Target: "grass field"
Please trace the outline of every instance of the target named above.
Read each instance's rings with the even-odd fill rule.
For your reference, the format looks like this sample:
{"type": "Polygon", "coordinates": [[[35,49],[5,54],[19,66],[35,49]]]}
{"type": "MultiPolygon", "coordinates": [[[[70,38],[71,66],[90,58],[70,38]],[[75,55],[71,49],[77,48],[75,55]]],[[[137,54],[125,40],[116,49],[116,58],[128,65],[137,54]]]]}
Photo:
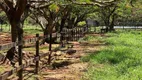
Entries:
{"type": "MultiPolygon", "coordinates": [[[[81,60],[85,62],[89,62],[89,66],[86,73],[84,75],[83,80],[142,80],[142,32],[138,31],[117,31],[119,32],[111,33],[107,33],[105,37],[95,37],[89,36],[91,37],[90,39],[96,38],[94,40],[102,41],[108,46],[103,49],[97,52],[90,53],[90,54],[82,58],[81,60]]],[[[85,40],[88,41],[89,41],[89,38],[85,40]]]]}
{"type": "MultiPolygon", "coordinates": [[[[38,26],[32,25],[24,25],[23,29],[25,34],[28,35],[39,33],[42,33],[42,31],[41,27],[37,25],[38,26]]],[[[2,33],[3,32],[10,32],[11,28],[10,29],[10,25],[6,24],[2,25],[0,25],[0,30],[2,28],[2,33]]],[[[1,32],[1,31],[0,31],[0,32],[1,32]]]]}

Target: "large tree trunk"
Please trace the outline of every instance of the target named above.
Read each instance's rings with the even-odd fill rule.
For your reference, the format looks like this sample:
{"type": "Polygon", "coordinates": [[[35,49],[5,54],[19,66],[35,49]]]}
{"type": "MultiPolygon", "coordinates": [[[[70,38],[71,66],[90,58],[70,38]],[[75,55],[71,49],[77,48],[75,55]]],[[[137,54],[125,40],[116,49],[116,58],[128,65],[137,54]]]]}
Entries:
{"type": "Polygon", "coordinates": [[[66,19],[63,18],[61,21],[60,29],[60,33],[64,27],[66,19]]]}
{"type": "Polygon", "coordinates": [[[69,17],[68,22],[68,28],[70,29],[74,28],[74,26],[75,18],[71,18],[71,20],[69,17]]]}
{"type": "Polygon", "coordinates": [[[62,18],[60,27],[60,31],[61,37],[60,35],[60,40],[61,46],[63,43],[62,44],[63,36],[61,32],[62,32],[65,25],[66,20],[67,16],[68,15],[66,15],[62,18]]]}
{"type": "Polygon", "coordinates": [[[106,27],[106,31],[104,32],[108,32],[109,30],[109,19],[105,19],[104,22],[106,27]]]}
{"type": "Polygon", "coordinates": [[[114,24],[112,24],[109,26],[110,28],[109,30],[110,32],[115,31],[114,26],[114,24]]]}
{"type": "Polygon", "coordinates": [[[44,39],[43,39],[41,44],[45,44],[45,42],[49,43],[49,42],[48,38],[46,38],[48,35],[48,30],[46,29],[44,29],[43,32],[44,39]]]}
{"type": "MultiPolygon", "coordinates": [[[[55,31],[52,29],[54,28],[52,23],[52,25],[50,24],[49,23],[43,31],[44,37],[45,37],[42,42],[41,44],[45,44],[45,42],[48,43],[50,43],[50,39],[49,35],[54,33],[55,31]]],[[[54,41],[58,38],[57,37],[55,34],[51,39],[51,43],[57,43],[54,41]]]]}
{"type": "MultiPolygon", "coordinates": [[[[15,43],[17,39],[18,36],[18,38],[20,43],[22,43],[23,32],[22,25],[20,22],[21,18],[22,18],[22,14],[23,14],[26,8],[27,4],[27,0],[15,0],[17,1],[15,4],[13,0],[5,0],[3,3],[0,1],[1,4],[0,5],[1,8],[2,6],[2,10],[5,11],[6,14],[8,18],[9,22],[11,26],[11,38],[12,42],[13,42],[15,43]]],[[[15,63],[14,64],[13,60],[15,57],[13,56],[17,55],[14,53],[18,53],[16,51],[16,45],[15,45],[10,49],[8,50],[4,61],[4,63],[7,57],[10,61],[13,66],[15,63]]],[[[23,64],[22,63],[21,56],[22,56],[21,51],[23,50],[19,49],[18,51],[20,52],[19,56],[16,57],[20,57],[19,65],[23,64]]],[[[20,76],[21,78],[22,76],[22,70],[21,72],[22,68],[19,73],[21,73],[20,76]]],[[[22,48],[22,45],[18,46],[21,48],[22,48]]]]}
{"type": "Polygon", "coordinates": [[[21,20],[17,21],[16,20],[11,22],[10,21],[11,29],[11,36],[12,42],[16,42],[17,40],[18,35],[21,35],[22,38],[23,36],[22,37],[23,33],[23,27],[24,21],[19,21],[21,20]]]}
{"type": "MultiPolygon", "coordinates": [[[[14,21],[13,21],[10,23],[11,27],[11,33],[12,37],[11,35],[12,42],[14,42],[14,44],[17,40],[18,35],[21,40],[18,42],[19,44],[23,43],[23,28],[22,30],[23,24],[22,23],[14,21]]],[[[2,62],[5,63],[6,59],[10,59],[9,60],[14,67],[16,60],[17,62],[18,54],[17,55],[18,51],[16,49],[16,43],[14,46],[7,51],[6,57],[4,61],[2,62]],[[17,57],[17,58],[16,59],[16,57],[17,57]]],[[[21,44],[20,46],[22,46],[21,44]]]]}
{"type": "Polygon", "coordinates": [[[48,36],[48,30],[44,29],[43,33],[45,37],[47,34],[48,36]]]}
{"type": "Polygon", "coordinates": [[[13,22],[10,23],[11,27],[11,38],[12,42],[16,42],[17,36],[17,30],[18,32],[17,27],[17,25],[16,27],[17,23],[13,21],[13,22]]]}
{"type": "Polygon", "coordinates": [[[110,30],[108,31],[112,32],[110,31],[115,31],[114,26],[115,16],[117,15],[113,14],[112,16],[112,20],[110,26],[110,30]]]}

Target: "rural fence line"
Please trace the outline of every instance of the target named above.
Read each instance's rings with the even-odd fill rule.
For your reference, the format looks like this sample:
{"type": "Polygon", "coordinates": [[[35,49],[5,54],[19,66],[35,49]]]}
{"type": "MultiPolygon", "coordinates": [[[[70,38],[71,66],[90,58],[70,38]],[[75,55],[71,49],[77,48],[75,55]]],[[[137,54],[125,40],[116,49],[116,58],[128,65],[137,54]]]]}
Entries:
{"type": "MultiPolygon", "coordinates": [[[[21,69],[27,68],[29,66],[33,63],[37,62],[38,61],[42,58],[45,58],[43,57],[48,56],[48,53],[50,52],[44,54],[34,57],[36,58],[32,58],[28,60],[23,64],[18,67],[16,67],[13,69],[9,71],[7,71],[1,74],[0,76],[0,80],[5,80],[10,76],[17,72],[21,69]]],[[[36,63],[35,73],[37,74],[38,72],[38,67],[37,66],[39,63],[38,64],[36,63]]],[[[53,51],[54,51],[54,50],[53,49],[53,51]]]]}
{"type": "MultiPolygon", "coordinates": [[[[50,53],[57,51],[57,49],[52,50],[50,49],[49,48],[49,52],[44,54],[39,55],[39,48],[40,44],[39,40],[45,38],[49,37],[48,36],[42,37],[39,36],[39,34],[36,34],[36,38],[32,38],[25,41],[25,42],[29,43],[33,42],[31,43],[35,43],[36,52],[35,53],[35,57],[30,59],[26,61],[27,62],[23,64],[22,61],[22,46],[23,46],[22,42],[19,43],[21,44],[13,43],[0,46],[0,50],[6,49],[16,46],[20,47],[18,49],[19,60],[18,58],[19,67],[17,67],[9,71],[3,72],[5,73],[0,74],[0,80],[5,80],[10,76],[17,72],[18,72],[19,80],[22,80],[23,78],[23,72],[24,68],[28,67],[29,66],[33,63],[35,63],[35,74],[38,74],[39,68],[39,63],[40,59],[46,57],[44,56],[49,56],[50,53]]],[[[60,40],[72,41],[76,40],[84,36],[84,35],[87,31],[83,29],[85,28],[76,28],[75,30],[75,28],[71,30],[67,29],[61,32],[61,35],[57,37],[62,37],[62,39],[60,40]]],[[[57,48],[59,49],[61,46],[61,45],[57,48]]],[[[1,59],[2,59],[1,55],[0,58],[1,59]]],[[[20,41],[22,40],[18,40],[20,41]]],[[[52,38],[52,35],[51,36],[52,38]]]]}
{"type": "MultiPolygon", "coordinates": [[[[74,41],[78,39],[79,39],[79,37],[83,36],[83,33],[84,35],[87,31],[84,27],[82,28],[83,27],[79,28],[67,29],[66,29],[61,32],[61,34],[59,33],[55,33],[57,34],[52,36],[52,37],[57,36],[57,37],[61,37],[62,35],[63,39],[64,40],[68,40],[66,41],[72,40],[67,37],[69,37],[73,39],[72,41],[74,41]],[[82,31],[82,35],[73,35],[76,34],[80,34],[82,31]]],[[[22,43],[14,42],[1,45],[0,46],[0,51],[12,48],[13,47],[25,44],[31,43],[35,43],[37,39],[37,38],[29,38],[31,39],[27,39],[23,42],[22,43]]],[[[49,38],[48,34],[47,36],[43,36],[45,37],[41,36],[39,37],[40,39],[44,39],[49,38]]]]}
{"type": "MultiPolygon", "coordinates": [[[[22,43],[15,42],[11,42],[13,43],[9,43],[1,45],[0,46],[0,50],[4,50],[9,49],[16,46],[23,45],[23,41],[22,43]]],[[[26,44],[30,43],[34,43],[36,40],[36,38],[32,38],[25,40],[25,42],[26,44]]]]}
{"type": "MultiPolygon", "coordinates": [[[[46,55],[47,57],[49,52],[44,54],[38,55],[40,54],[39,51],[39,38],[38,40],[37,38],[36,45],[36,52],[35,57],[30,59],[24,62],[26,63],[19,65],[19,67],[17,67],[9,71],[7,71],[1,74],[0,76],[0,80],[6,80],[7,78],[15,73],[20,71],[21,69],[23,72],[23,69],[31,65],[31,64],[36,62],[36,63],[35,67],[36,65],[35,69],[35,73],[38,74],[38,70],[39,66],[37,65],[39,65],[39,61],[40,59],[45,57],[46,55]]],[[[23,77],[21,76],[19,76],[20,80],[22,80],[23,77]]],[[[24,72],[20,73],[22,76],[23,73],[24,72]]],[[[38,36],[36,37],[38,38],[38,36]]],[[[53,49],[52,51],[54,51],[53,49]]],[[[55,49],[55,51],[56,51],[56,50],[55,49]]]]}

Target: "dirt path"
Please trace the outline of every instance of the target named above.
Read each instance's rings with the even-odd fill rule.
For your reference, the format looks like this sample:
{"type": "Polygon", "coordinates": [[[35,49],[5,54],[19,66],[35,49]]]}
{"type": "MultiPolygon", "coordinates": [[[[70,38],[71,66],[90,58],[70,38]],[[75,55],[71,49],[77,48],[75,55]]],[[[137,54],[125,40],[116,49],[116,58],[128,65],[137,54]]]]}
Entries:
{"type": "MultiPolygon", "coordinates": [[[[81,80],[83,73],[86,71],[88,63],[85,63],[81,62],[80,57],[81,59],[81,57],[86,55],[85,51],[87,50],[85,48],[84,50],[84,45],[82,45],[78,42],[73,42],[72,44],[74,45],[73,48],[69,49],[68,51],[62,52],[59,54],[59,52],[57,57],[56,55],[56,58],[52,65],[50,66],[41,65],[39,66],[44,68],[40,69],[40,71],[38,75],[37,76],[35,75],[33,74],[35,73],[28,72],[28,75],[24,77],[24,80],[77,80],[81,80]],[[70,51],[76,51],[71,53],[70,52],[70,51]],[[44,66],[46,67],[43,67],[44,66]],[[38,79],[37,78],[38,76],[38,79]]],[[[33,68],[31,68],[30,67],[25,70],[27,71],[32,71],[34,70],[34,66],[33,68]]],[[[17,78],[19,77],[15,76],[9,79],[10,80],[17,80],[17,78]]]]}
{"type": "MultiPolygon", "coordinates": [[[[10,33],[8,33],[0,32],[0,45],[4,44],[11,43],[11,37],[10,33]]],[[[34,35],[27,35],[23,37],[25,38],[23,39],[28,39],[33,38],[36,36],[34,35]]]]}
{"type": "MultiPolygon", "coordinates": [[[[48,68],[42,70],[41,73],[42,71],[40,78],[40,80],[81,80],[82,77],[84,72],[88,70],[87,69],[88,63],[83,62],[79,59],[84,56],[88,53],[96,51],[100,48],[100,46],[104,46],[103,45],[99,45],[98,47],[98,43],[97,46],[96,48],[96,46],[88,45],[86,45],[86,43],[73,42],[73,50],[76,50],[76,53],[70,54],[70,55],[66,53],[62,53],[65,54],[57,58],[60,58],[61,62],[60,61],[57,65],[57,63],[51,66],[55,66],[54,65],[56,66],[55,69],[48,69],[50,68],[46,69],[48,68]]],[[[95,45],[97,43],[94,44],[95,45]]]]}
{"type": "MultiPolygon", "coordinates": [[[[100,49],[101,46],[105,46],[104,45],[98,42],[94,42],[94,41],[92,42],[80,42],[82,43],[76,42],[72,42],[73,46],[74,45],[72,49],[71,47],[68,51],[62,52],[58,52],[58,54],[56,53],[58,56],[55,57],[55,60],[51,66],[48,65],[48,68],[47,66],[41,69],[39,73],[39,75],[35,76],[36,75],[32,74],[33,76],[31,77],[38,77],[38,79],[32,79],[28,78],[24,80],[81,80],[82,77],[84,73],[85,72],[87,71],[88,63],[83,62],[79,59],[81,59],[81,57],[85,56],[89,53],[94,52],[100,49]]],[[[40,67],[42,66],[44,65],[40,65],[40,67]]],[[[97,35],[92,35],[95,36],[97,35]]],[[[48,64],[43,64],[46,65],[48,64]]],[[[16,80],[15,78],[14,80],[16,80]]]]}
{"type": "Polygon", "coordinates": [[[40,79],[45,80],[80,80],[82,75],[85,70],[86,72],[87,67],[87,63],[84,63],[80,61],[80,59],[83,55],[84,56],[83,48],[81,47],[80,43],[76,42],[73,42],[74,48],[73,46],[72,50],[76,50],[76,53],[71,54],[65,53],[61,53],[65,55],[63,55],[57,58],[60,60],[58,64],[56,61],[56,64],[52,64],[53,67],[55,65],[56,66],[55,69],[48,69],[50,68],[46,69],[48,68],[42,70],[41,73],[42,71],[40,79]]]}

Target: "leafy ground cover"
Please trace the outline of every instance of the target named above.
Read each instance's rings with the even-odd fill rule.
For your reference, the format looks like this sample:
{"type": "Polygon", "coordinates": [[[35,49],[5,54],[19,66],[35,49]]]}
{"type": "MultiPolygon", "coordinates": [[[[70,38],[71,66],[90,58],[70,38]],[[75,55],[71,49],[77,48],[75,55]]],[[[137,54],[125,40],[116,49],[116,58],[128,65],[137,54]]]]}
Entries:
{"type": "Polygon", "coordinates": [[[89,66],[86,73],[85,74],[83,78],[83,80],[141,80],[142,78],[142,32],[138,31],[119,31],[114,33],[108,33],[104,35],[106,36],[100,36],[96,38],[97,37],[89,36],[88,38],[84,38],[84,41],[89,41],[93,39],[97,39],[97,40],[106,44],[107,46],[104,48],[96,52],[92,52],[88,55],[80,59],[84,62],[89,62],[89,66]]]}

